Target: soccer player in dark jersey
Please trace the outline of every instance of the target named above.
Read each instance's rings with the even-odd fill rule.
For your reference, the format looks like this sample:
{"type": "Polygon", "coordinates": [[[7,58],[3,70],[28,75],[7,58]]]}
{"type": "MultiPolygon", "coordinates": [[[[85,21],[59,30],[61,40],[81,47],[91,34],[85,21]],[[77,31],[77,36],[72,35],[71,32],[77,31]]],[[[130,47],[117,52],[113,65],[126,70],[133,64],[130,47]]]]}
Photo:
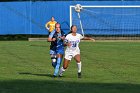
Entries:
{"type": "Polygon", "coordinates": [[[52,42],[52,47],[50,48],[54,51],[52,52],[56,52],[53,54],[56,54],[56,57],[57,59],[55,63],[53,63],[54,68],[55,68],[53,76],[56,77],[58,74],[61,63],[63,57],[64,51],[64,45],[63,41],[65,38],[65,33],[61,30],[60,25],[59,23],[56,23],[55,28],[55,30],[51,32],[49,36],[48,41],[52,42]]]}

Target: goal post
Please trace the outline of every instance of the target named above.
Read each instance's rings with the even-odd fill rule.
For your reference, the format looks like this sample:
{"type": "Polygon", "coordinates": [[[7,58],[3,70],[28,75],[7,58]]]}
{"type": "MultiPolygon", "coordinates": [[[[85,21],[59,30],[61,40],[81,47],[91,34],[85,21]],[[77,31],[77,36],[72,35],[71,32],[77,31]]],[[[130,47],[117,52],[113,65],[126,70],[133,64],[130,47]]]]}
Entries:
{"type": "Polygon", "coordinates": [[[110,36],[113,37],[139,37],[140,35],[140,6],[138,5],[108,5],[110,6],[102,5],[98,5],[100,6],[94,5],[82,5],[82,9],[83,8],[79,13],[80,15],[80,19],[79,20],[78,13],[78,12],[75,11],[75,6],[70,6],[70,26],[75,25],[77,25],[78,29],[79,29],[78,32],[81,33],[80,21],[81,21],[84,32],[87,35],[99,36],[110,37],[110,36]]]}

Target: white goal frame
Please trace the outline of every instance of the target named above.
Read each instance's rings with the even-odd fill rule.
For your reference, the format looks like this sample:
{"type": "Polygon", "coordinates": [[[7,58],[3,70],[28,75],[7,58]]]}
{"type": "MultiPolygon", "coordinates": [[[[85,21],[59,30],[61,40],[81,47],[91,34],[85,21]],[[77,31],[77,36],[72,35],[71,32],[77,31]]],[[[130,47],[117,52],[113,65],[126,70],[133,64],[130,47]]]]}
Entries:
{"type": "MultiPolygon", "coordinates": [[[[83,8],[91,7],[96,8],[140,8],[140,5],[108,5],[110,6],[104,5],[98,5],[100,6],[94,5],[88,5],[90,6],[86,5],[82,5],[83,8]]],[[[70,11],[70,28],[72,25],[72,8],[76,7],[75,6],[71,6],[69,7],[70,11]]]]}

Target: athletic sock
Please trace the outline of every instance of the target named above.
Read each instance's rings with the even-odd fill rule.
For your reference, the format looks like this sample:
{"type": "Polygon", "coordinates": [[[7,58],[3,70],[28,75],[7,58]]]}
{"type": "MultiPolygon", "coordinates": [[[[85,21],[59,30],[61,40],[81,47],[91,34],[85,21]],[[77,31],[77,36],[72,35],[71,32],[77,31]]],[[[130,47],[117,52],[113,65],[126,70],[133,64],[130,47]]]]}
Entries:
{"type": "Polygon", "coordinates": [[[52,62],[52,65],[55,69],[56,65],[56,62],[52,62]]]}
{"type": "Polygon", "coordinates": [[[61,64],[62,58],[57,58],[57,63],[54,71],[54,75],[57,76],[57,75],[59,71],[59,69],[61,64]]]}
{"type": "Polygon", "coordinates": [[[64,71],[66,70],[62,67],[61,68],[59,74],[59,76],[62,76],[64,71]]]}
{"type": "Polygon", "coordinates": [[[81,73],[81,66],[82,66],[81,62],[79,63],[77,63],[78,73],[81,73]]]}

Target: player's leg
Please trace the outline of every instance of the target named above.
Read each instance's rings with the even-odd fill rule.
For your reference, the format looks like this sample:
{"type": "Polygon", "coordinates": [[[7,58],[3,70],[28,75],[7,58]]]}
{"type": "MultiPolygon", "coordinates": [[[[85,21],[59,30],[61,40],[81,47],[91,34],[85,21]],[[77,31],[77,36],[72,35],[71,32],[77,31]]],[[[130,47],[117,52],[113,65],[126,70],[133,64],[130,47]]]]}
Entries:
{"type": "Polygon", "coordinates": [[[56,64],[57,62],[54,72],[54,76],[57,76],[58,74],[61,63],[63,56],[63,54],[57,54],[57,60],[56,64]]]}
{"type": "Polygon", "coordinates": [[[57,59],[56,54],[57,53],[53,50],[50,50],[50,54],[52,63],[52,65],[55,69],[57,59]]]}
{"type": "Polygon", "coordinates": [[[81,78],[81,65],[82,67],[81,61],[80,54],[78,54],[74,56],[74,60],[75,59],[77,63],[78,73],[78,78],[81,78]]]}
{"type": "Polygon", "coordinates": [[[57,62],[54,72],[54,76],[57,76],[59,71],[62,60],[64,52],[64,48],[61,48],[56,51],[57,53],[57,61],[56,64],[57,62]]]}
{"type": "Polygon", "coordinates": [[[73,56],[72,53],[65,51],[65,55],[63,64],[63,68],[62,66],[59,72],[59,73],[60,78],[63,74],[63,73],[67,68],[73,56]]]}
{"type": "Polygon", "coordinates": [[[63,74],[63,73],[67,68],[70,62],[71,61],[65,58],[64,59],[63,66],[61,68],[59,74],[60,78],[63,74]]]}

